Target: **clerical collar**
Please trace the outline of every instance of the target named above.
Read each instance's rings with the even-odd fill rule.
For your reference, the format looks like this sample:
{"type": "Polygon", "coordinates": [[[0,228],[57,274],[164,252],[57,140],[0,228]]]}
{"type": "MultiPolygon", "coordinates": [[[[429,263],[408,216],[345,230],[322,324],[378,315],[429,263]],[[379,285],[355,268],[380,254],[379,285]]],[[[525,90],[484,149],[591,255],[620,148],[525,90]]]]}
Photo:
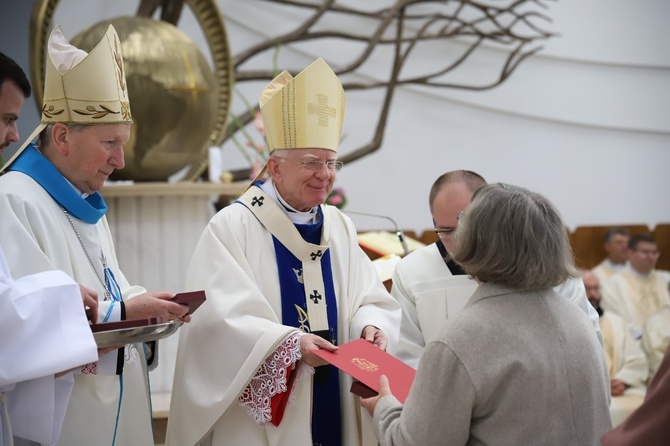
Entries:
{"type": "Polygon", "coordinates": [[[103,198],[98,192],[85,196],[67,180],[49,160],[40,152],[35,144],[31,143],[7,170],[21,172],[32,178],[46,190],[52,198],[70,214],[79,219],[91,224],[95,224],[105,215],[107,208],[103,198]]]}
{"type": "Polygon", "coordinates": [[[631,272],[634,276],[644,279],[648,278],[653,271],[653,268],[649,273],[645,274],[639,271],[632,267],[629,263],[626,267],[627,270],[631,272]]]}
{"type": "Polygon", "coordinates": [[[276,202],[293,223],[302,224],[314,224],[318,223],[320,219],[320,215],[318,212],[318,205],[305,212],[297,210],[285,201],[278,192],[272,178],[271,178],[262,183],[256,183],[262,190],[276,202]]]}
{"type": "Polygon", "coordinates": [[[64,178],[67,182],[77,193],[81,198],[86,199],[90,194],[83,192],[78,188],[71,182],[66,178],[64,176],[64,178]]]}
{"type": "Polygon", "coordinates": [[[613,262],[608,258],[606,258],[606,261],[614,271],[619,271],[625,268],[628,263],[628,262],[619,263],[615,263],[613,262]]]}
{"type": "Polygon", "coordinates": [[[436,245],[446,265],[452,274],[453,275],[466,275],[467,273],[463,270],[461,266],[454,261],[449,255],[441,240],[437,239],[436,245]]]}

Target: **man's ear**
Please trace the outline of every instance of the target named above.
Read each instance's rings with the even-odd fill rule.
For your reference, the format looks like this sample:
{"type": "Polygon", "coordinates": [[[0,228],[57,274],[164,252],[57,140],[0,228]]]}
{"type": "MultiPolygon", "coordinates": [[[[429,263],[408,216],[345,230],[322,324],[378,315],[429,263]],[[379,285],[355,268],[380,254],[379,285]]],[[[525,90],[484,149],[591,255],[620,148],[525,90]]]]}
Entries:
{"type": "Polygon", "coordinates": [[[54,147],[63,155],[67,155],[69,152],[69,146],[71,134],[68,126],[62,123],[55,123],[52,129],[51,136],[51,142],[54,147]]]}
{"type": "Polygon", "coordinates": [[[271,157],[270,157],[267,162],[268,171],[275,182],[281,181],[281,177],[279,169],[279,160],[275,158],[271,157]]]}

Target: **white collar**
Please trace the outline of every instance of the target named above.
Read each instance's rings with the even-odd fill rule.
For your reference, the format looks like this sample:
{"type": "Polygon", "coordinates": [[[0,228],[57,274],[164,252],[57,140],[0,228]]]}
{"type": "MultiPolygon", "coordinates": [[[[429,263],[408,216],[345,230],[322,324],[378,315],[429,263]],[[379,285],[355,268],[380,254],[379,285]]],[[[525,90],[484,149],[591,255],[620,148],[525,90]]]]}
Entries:
{"type": "Polygon", "coordinates": [[[77,193],[79,195],[84,199],[86,199],[90,194],[83,192],[79,189],[72,183],[66,178],[63,175],[63,177],[71,186],[77,193]]]}
{"type": "Polygon", "coordinates": [[[297,210],[289,204],[281,197],[271,177],[262,184],[261,184],[260,188],[277,203],[282,210],[289,218],[293,223],[302,224],[314,224],[318,222],[320,217],[318,211],[318,205],[305,212],[297,210]]]}

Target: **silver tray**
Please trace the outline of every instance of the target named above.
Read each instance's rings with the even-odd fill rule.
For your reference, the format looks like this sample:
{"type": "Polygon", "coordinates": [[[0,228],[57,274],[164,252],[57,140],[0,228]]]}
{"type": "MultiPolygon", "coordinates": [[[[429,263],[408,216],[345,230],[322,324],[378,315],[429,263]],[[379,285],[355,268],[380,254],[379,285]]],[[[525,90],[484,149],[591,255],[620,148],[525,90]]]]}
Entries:
{"type": "Polygon", "coordinates": [[[179,321],[171,321],[169,322],[152,325],[114,330],[93,333],[94,337],[99,348],[116,347],[134,343],[155,341],[169,336],[176,332],[183,322],[179,321]]]}

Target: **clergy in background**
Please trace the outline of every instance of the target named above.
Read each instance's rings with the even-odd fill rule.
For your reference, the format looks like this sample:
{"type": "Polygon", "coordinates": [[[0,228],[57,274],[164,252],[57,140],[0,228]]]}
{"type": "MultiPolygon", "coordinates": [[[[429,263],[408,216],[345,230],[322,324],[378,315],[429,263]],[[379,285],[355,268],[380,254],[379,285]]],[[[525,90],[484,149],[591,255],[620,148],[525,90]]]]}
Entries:
{"type": "Polygon", "coordinates": [[[611,393],[610,412],[613,426],[617,426],[642,404],[646,390],[646,385],[648,377],[648,364],[639,340],[635,340],[631,334],[629,326],[622,318],[612,312],[603,312],[600,307],[601,293],[598,279],[592,271],[585,271],[582,278],[589,301],[600,315],[599,322],[604,341],[603,347],[610,376],[610,385],[611,393]]]}
{"type": "Polygon", "coordinates": [[[670,272],[656,269],[656,264],[660,255],[654,238],[648,234],[636,234],[629,240],[628,255],[629,263],[625,268],[602,283],[602,300],[601,305],[604,311],[616,313],[630,324],[635,338],[637,339],[642,335],[643,326],[648,319],[664,307],[670,305],[670,294],[669,290],[670,272]]]}
{"type": "Polygon", "coordinates": [[[605,238],[603,247],[607,254],[606,258],[593,268],[592,272],[596,276],[600,283],[602,283],[609,278],[626,267],[628,259],[628,245],[630,238],[628,229],[616,227],[607,231],[605,238]]]}
{"type": "Polygon", "coordinates": [[[336,350],[336,346],[361,337],[392,353],[399,339],[400,307],[382,285],[372,264],[357,244],[357,232],[350,219],[333,206],[324,205],[342,163],[336,159],[345,110],[345,95],[337,76],[321,58],[294,77],[284,71],[263,90],[260,105],[270,156],[265,168],[272,178],[255,182],[237,201],[219,212],[208,224],[196,248],[187,277],[187,288],[206,290],[208,298],[194,321],[180,335],[167,435],[167,445],[289,445],[296,446],[377,444],[373,436],[367,437],[372,443],[363,442],[370,419],[363,419],[357,399],[349,390],[352,380],[315,356],[313,349],[336,350]]]}

